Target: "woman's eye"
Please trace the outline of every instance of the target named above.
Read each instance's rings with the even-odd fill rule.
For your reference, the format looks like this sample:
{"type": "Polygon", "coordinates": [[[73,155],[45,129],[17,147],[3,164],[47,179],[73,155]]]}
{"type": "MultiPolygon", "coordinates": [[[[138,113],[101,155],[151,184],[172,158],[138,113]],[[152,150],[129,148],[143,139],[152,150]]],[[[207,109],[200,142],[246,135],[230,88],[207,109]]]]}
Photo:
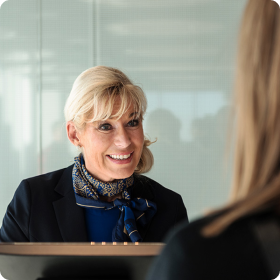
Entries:
{"type": "Polygon", "coordinates": [[[139,120],[135,119],[136,120],[131,120],[128,124],[129,127],[134,127],[139,125],[139,120]]]}
{"type": "Polygon", "coordinates": [[[98,129],[102,131],[108,131],[112,129],[112,126],[109,124],[104,124],[100,125],[98,129]]]}

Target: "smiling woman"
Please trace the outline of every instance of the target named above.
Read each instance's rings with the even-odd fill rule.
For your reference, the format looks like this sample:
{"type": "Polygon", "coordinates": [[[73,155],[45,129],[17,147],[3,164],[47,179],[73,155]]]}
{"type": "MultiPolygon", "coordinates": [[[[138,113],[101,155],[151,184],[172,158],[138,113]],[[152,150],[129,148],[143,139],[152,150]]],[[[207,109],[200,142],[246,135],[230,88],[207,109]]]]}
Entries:
{"type": "Polygon", "coordinates": [[[168,231],[181,221],[188,218],[181,196],[174,192],[165,188],[156,182],[140,174],[149,171],[153,164],[153,156],[148,147],[151,143],[144,135],[142,122],[147,106],[146,98],[141,88],[133,84],[125,74],[116,69],[103,66],[98,66],[89,69],[80,74],[74,83],[72,90],[67,100],[64,111],[65,115],[67,135],[71,143],[80,148],[81,153],[75,158],[75,163],[69,167],[22,181],[9,205],[0,230],[0,242],[59,242],[63,241],[72,242],[122,242],[126,241],[137,242],[161,242],[168,231]]]}
{"type": "MultiPolygon", "coordinates": [[[[102,181],[111,181],[128,177],[133,173],[139,162],[142,153],[144,141],[144,137],[141,118],[136,115],[133,105],[130,105],[126,112],[119,118],[110,118],[107,120],[96,122],[86,124],[85,128],[81,131],[77,130],[73,121],[68,121],[67,126],[68,138],[74,145],[78,145],[82,148],[87,170],[96,178],[102,181]]],[[[113,114],[115,116],[120,106],[120,101],[119,99],[114,108],[113,114]]]]}

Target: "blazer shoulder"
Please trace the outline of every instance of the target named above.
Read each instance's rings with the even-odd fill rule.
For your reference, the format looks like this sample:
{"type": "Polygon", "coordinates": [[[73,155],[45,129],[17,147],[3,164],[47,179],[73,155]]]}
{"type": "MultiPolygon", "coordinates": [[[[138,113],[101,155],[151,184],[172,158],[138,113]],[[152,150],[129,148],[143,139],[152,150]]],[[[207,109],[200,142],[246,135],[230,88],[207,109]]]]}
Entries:
{"type": "Polygon", "coordinates": [[[72,190],[72,174],[73,164],[72,166],[44,174],[29,178],[25,179],[21,182],[21,185],[28,185],[29,189],[32,194],[32,197],[42,198],[45,196],[53,195],[59,193],[60,195],[64,195],[68,193],[68,192],[72,190]]]}
{"type": "Polygon", "coordinates": [[[66,175],[64,174],[70,173],[67,175],[70,175],[72,171],[73,165],[69,166],[69,167],[57,170],[47,173],[43,174],[28,178],[23,180],[23,182],[28,182],[28,183],[32,188],[32,186],[36,186],[39,184],[42,186],[52,184],[50,185],[54,185],[58,184],[62,177],[66,175]]]}
{"type": "Polygon", "coordinates": [[[67,168],[63,168],[63,169],[56,170],[54,171],[39,175],[24,179],[23,181],[27,181],[32,184],[32,183],[40,181],[44,182],[51,181],[55,181],[59,180],[59,179],[63,173],[66,169],[67,168]]]}
{"type": "Polygon", "coordinates": [[[140,185],[141,185],[141,187],[149,188],[152,192],[160,193],[163,195],[165,195],[175,197],[181,197],[178,193],[163,186],[161,184],[154,180],[146,176],[136,174],[138,175],[134,175],[136,183],[140,185]]]}

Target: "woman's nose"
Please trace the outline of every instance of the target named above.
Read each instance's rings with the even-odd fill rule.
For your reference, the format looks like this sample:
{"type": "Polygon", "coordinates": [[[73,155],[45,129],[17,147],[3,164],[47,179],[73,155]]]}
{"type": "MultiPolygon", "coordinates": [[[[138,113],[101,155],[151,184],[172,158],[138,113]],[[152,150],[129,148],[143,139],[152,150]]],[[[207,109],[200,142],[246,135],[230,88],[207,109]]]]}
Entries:
{"type": "Polygon", "coordinates": [[[120,148],[127,148],[131,143],[131,142],[129,134],[124,127],[119,127],[117,130],[117,131],[115,139],[115,145],[120,148]]]}

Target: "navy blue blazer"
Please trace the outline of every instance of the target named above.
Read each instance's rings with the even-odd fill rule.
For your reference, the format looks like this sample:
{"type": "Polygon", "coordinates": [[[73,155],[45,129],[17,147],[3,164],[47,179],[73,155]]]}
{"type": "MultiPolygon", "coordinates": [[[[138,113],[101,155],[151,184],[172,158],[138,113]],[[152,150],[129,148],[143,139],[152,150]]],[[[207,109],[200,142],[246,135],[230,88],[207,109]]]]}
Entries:
{"type": "MultiPolygon", "coordinates": [[[[13,198],[7,209],[0,232],[0,242],[89,242],[88,238],[84,213],[84,209],[76,204],[73,188],[72,177],[73,164],[67,168],[31,178],[22,181],[17,189],[13,198]]],[[[138,230],[144,242],[162,242],[166,233],[182,220],[186,221],[188,219],[186,209],[180,195],[162,186],[156,182],[142,175],[135,175],[135,180],[134,184],[131,188],[131,198],[141,197],[155,202],[157,206],[157,212],[149,224],[144,228],[137,224],[138,230]]]]}

